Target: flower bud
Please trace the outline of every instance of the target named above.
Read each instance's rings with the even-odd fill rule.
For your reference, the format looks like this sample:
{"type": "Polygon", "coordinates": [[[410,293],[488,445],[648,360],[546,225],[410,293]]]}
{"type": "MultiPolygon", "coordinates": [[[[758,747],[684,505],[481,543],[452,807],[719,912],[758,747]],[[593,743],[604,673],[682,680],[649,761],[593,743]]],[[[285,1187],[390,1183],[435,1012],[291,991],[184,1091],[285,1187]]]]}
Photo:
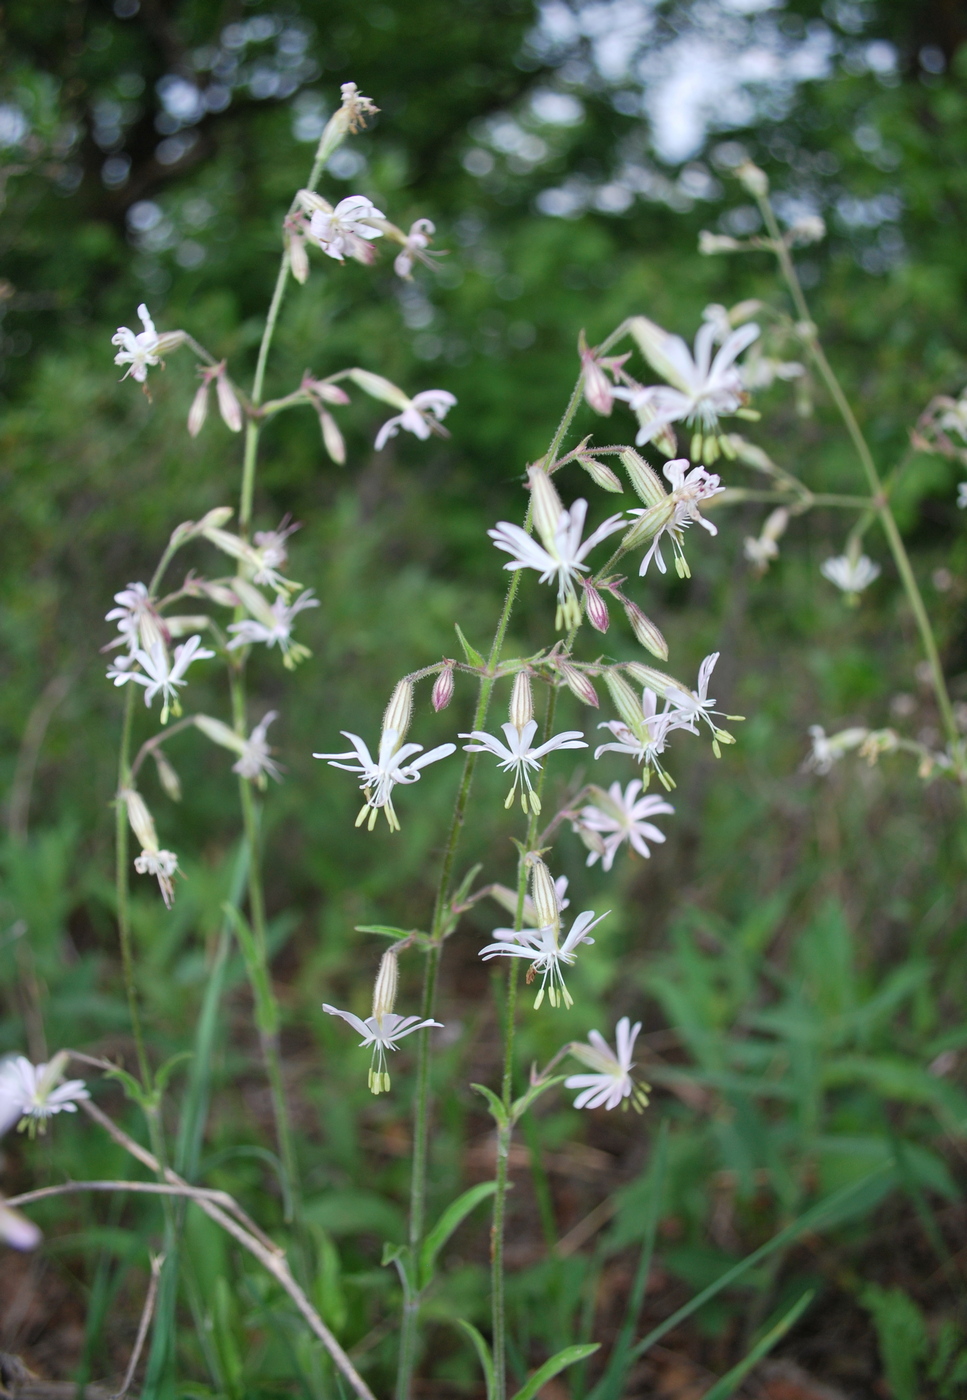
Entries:
{"type": "Polygon", "coordinates": [[[330,458],[339,465],[344,465],[346,460],[346,452],[345,443],[341,431],[332,416],[326,410],[319,408],[319,415],[320,424],[324,445],[330,458]]]}
{"type": "Polygon", "coordinates": [[[633,689],[616,669],[610,668],[604,674],[606,685],[620,717],[640,741],[647,742],[649,738],[640,701],[633,689]]]}
{"type": "Polygon", "coordinates": [[[585,337],[582,329],[579,342],[579,349],[582,363],[583,393],[586,401],[595,412],[605,416],[610,416],[613,406],[613,397],[612,386],[593,352],[587,349],[585,337]]]}
{"type": "Polygon", "coordinates": [[[349,395],[339,385],[321,381],[309,381],[309,386],[314,393],[325,402],[336,405],[344,406],[351,402],[349,395]]]}
{"type": "Polygon", "coordinates": [[[658,696],[667,697],[671,694],[677,693],[691,696],[691,692],[685,685],[669,675],[647,665],[636,662],[632,662],[624,664],[624,669],[642,686],[652,690],[658,696]]]}
{"type": "Polygon", "coordinates": [[[216,389],[219,412],[226,426],[233,432],[238,432],[242,430],[243,419],[241,406],[235,391],[227,377],[223,366],[216,376],[216,389]]]}
{"type": "Polygon", "coordinates": [[[560,659],[557,664],[557,670],[568,687],[575,696],[584,703],[597,708],[599,704],[599,699],[592,683],[586,673],[580,670],[569,662],[560,659]]]}
{"type": "Polygon", "coordinates": [[[399,743],[403,740],[410,724],[413,706],[413,685],[408,679],[403,679],[395,687],[383,717],[382,730],[384,734],[391,729],[396,733],[399,743]]]}
{"type": "Polygon", "coordinates": [[[517,673],[514,680],[509,709],[509,718],[519,734],[534,717],[534,708],[530,675],[525,669],[517,673]]]}
{"type": "Polygon", "coordinates": [[[194,438],[198,435],[206,419],[208,410],[208,396],[209,392],[207,383],[202,383],[196,392],[191,405],[187,422],[187,428],[190,435],[194,438]]]}
{"type": "Polygon", "coordinates": [[[372,1012],[373,1017],[379,1021],[383,1016],[392,1012],[396,998],[398,982],[398,964],[397,955],[391,948],[382,957],[374,986],[372,1012]]]}
{"type": "Polygon", "coordinates": [[[559,924],[560,912],[556,889],[548,868],[540,857],[533,855],[528,858],[531,864],[531,894],[537,918],[537,927],[542,928],[555,927],[559,924]]]}
{"type": "Polygon", "coordinates": [[[548,474],[540,466],[532,466],[527,470],[532,497],[532,508],[535,527],[546,547],[550,548],[553,544],[557,527],[564,509],[562,502],[548,474]]]}
{"type": "Polygon", "coordinates": [[[348,376],[367,394],[402,411],[410,406],[411,400],[402,390],[380,375],[358,368],[348,371],[348,376]]]}
{"type": "Polygon", "coordinates": [[[668,494],[657,473],[639,454],[629,447],[620,454],[620,460],[627,473],[632,486],[647,508],[663,503],[666,499],[668,494]]]}
{"type": "Polygon", "coordinates": [[[765,172],[752,161],[746,160],[736,169],[735,173],[747,191],[755,197],[760,198],[765,197],[769,190],[769,181],[765,172]]]}
{"type": "Polygon", "coordinates": [[[733,237],[713,233],[707,230],[702,230],[699,235],[698,252],[703,255],[710,255],[738,250],[742,247],[741,243],[733,237]]]}
{"type": "Polygon", "coordinates": [[[167,796],[174,801],[180,801],[182,794],[180,779],[177,772],[164,754],[159,748],[152,751],[155,762],[160,783],[167,796]]]}
{"type": "Polygon", "coordinates": [[[586,583],[584,590],[585,608],[590,624],[598,631],[604,634],[608,630],[610,623],[608,608],[602,595],[593,584],[586,583]]]}
{"type": "Polygon", "coordinates": [[[124,802],[130,825],[143,850],[157,852],[159,848],[155,826],[151,814],[139,793],[130,787],[119,791],[118,800],[124,802]]]}
{"type": "Polygon", "coordinates": [[[612,493],[621,493],[623,489],[619,480],[615,473],[605,464],[588,455],[582,455],[577,458],[579,464],[599,487],[612,493]]]}
{"type": "Polygon", "coordinates": [[[306,247],[305,238],[299,230],[291,227],[286,224],[286,229],[290,268],[296,281],[301,284],[305,284],[309,275],[310,267],[306,247]]]}
{"type": "Polygon", "coordinates": [[[43,1238],[40,1230],[31,1220],[7,1205],[0,1196],[0,1241],[9,1246],[21,1251],[26,1251],[37,1247],[43,1238]]]}
{"type": "Polygon", "coordinates": [[[446,708],[451,702],[454,692],[454,672],[453,665],[448,663],[440,672],[435,679],[431,695],[431,700],[434,710],[438,712],[446,708]]]}
{"type": "Polygon", "coordinates": [[[657,626],[632,601],[624,600],[624,610],[639,642],[654,655],[663,660],[667,660],[668,654],[667,643],[657,626]]]}

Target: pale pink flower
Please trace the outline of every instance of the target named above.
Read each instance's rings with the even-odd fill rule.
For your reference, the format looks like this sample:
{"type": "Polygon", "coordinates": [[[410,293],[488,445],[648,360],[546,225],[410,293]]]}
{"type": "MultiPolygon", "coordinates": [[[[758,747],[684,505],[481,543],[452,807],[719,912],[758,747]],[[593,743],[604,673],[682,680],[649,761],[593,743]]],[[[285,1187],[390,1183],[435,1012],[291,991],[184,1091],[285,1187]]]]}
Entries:
{"type": "Polygon", "coordinates": [[[346,254],[367,260],[371,252],[364,241],[372,240],[383,236],[382,230],[366,221],[386,217],[365,196],[353,195],[342,199],[330,213],[316,208],[310,218],[308,236],[331,258],[342,262],[346,254]]]}
{"type": "Polygon", "coordinates": [[[401,413],[387,420],[380,429],[375,440],[375,449],[380,450],[390,438],[395,437],[401,428],[412,433],[421,440],[427,440],[433,432],[444,433],[438,425],[457,401],[453,394],[444,390],[426,390],[416,394],[401,413]]]}
{"type": "Polygon", "coordinates": [[[651,855],[647,841],[663,843],[666,838],[663,832],[647,819],[658,815],[674,813],[674,807],[658,796],[640,796],[643,788],[642,781],[635,779],[623,791],[620,782],[612,783],[606,794],[601,791],[597,801],[582,808],[574,829],[583,828],[598,835],[601,839],[603,850],[592,849],[586,862],[589,867],[601,857],[603,870],[609,871],[620,846],[627,841],[633,849],[646,858],[651,855]]]}

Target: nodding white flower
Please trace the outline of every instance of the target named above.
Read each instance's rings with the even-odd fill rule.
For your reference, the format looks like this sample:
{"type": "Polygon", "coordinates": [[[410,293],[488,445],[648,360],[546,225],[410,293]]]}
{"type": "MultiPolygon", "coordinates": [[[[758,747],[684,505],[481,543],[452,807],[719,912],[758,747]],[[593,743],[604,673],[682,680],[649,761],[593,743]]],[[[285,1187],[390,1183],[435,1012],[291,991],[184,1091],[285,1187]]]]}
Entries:
{"type": "MultiPolygon", "coordinates": [[[[653,558],[660,572],[665,573],[666,567],[660,547],[663,536],[667,535],[672,543],[676,570],[680,577],[689,577],[690,573],[683,549],[683,532],[692,521],[698,522],[710,535],[717,535],[717,527],[699,512],[699,504],[724,490],[719,476],[700,465],[690,468],[689,458],[667,461],[662,470],[672,489],[668,500],[673,509],[670,516],[654,536],[651,544],[640,565],[639,574],[644,576],[653,558]]],[[[632,517],[639,517],[647,513],[645,507],[628,511],[632,517]]]]}
{"type": "Polygon", "coordinates": [[[7,1058],[0,1062],[0,1135],[16,1122],[21,1130],[27,1129],[32,1137],[37,1131],[44,1133],[47,1119],[62,1111],[77,1112],[77,1102],[91,1097],[82,1080],[61,1081],[68,1059],[66,1053],[60,1052],[51,1062],[34,1065],[22,1055],[7,1058]]]}
{"type": "Polygon", "coordinates": [[[278,716],[278,712],[270,709],[252,730],[248,738],[242,741],[243,747],[239,759],[233,766],[232,771],[245,778],[256,781],[263,790],[266,785],[266,777],[270,776],[277,781],[281,781],[281,769],[271,756],[271,750],[266,737],[268,727],[278,716]]]}
{"type": "Polygon", "coordinates": [[[768,569],[770,562],[779,556],[779,548],[778,541],[786,530],[790,518],[787,508],[779,507],[767,517],[758,538],[746,537],[743,548],[745,556],[760,575],[768,569]]]}
{"type": "Polygon", "coordinates": [[[565,1088],[581,1090],[574,1102],[574,1107],[593,1109],[600,1107],[611,1110],[620,1105],[626,1110],[630,1101],[639,1113],[648,1102],[648,1086],[636,1084],[631,1074],[634,1064],[632,1057],[635,1041],[641,1029],[640,1021],[631,1026],[629,1017],[622,1017],[616,1027],[616,1053],[597,1030],[589,1032],[588,1043],[575,1042],[568,1047],[569,1053],[590,1069],[593,1073],[572,1075],[565,1080],[565,1088]]]}
{"type": "Polygon", "coordinates": [[[576,950],[581,943],[593,944],[595,940],[588,936],[591,929],[604,919],[609,911],[596,917],[593,911],[584,911],[576,917],[564,941],[560,941],[560,921],[542,928],[516,930],[501,928],[493,930],[497,940],[480,950],[480,957],[487,961],[497,956],[523,958],[531,963],[526,979],[529,984],[537,973],[541,974],[541,986],[534,1003],[535,1009],[539,1009],[546,993],[552,1007],[574,1005],[564,982],[562,965],[571,966],[576,960],[576,950]]]}
{"type": "Polygon", "coordinates": [[[138,873],[154,876],[157,880],[166,907],[171,910],[174,900],[174,890],[173,877],[178,871],[178,858],[176,854],[167,850],[157,849],[153,850],[145,849],[135,858],[134,865],[138,873]]]}
{"type": "Polygon", "coordinates": [[[288,537],[303,527],[300,522],[289,524],[290,516],[286,515],[275,530],[255,532],[254,543],[258,552],[259,562],[252,579],[252,583],[275,587],[280,576],[276,571],[282,569],[288,561],[287,544],[288,537]]]}
{"type": "Polygon", "coordinates": [[[623,791],[620,782],[614,782],[606,792],[595,789],[596,802],[581,808],[573,829],[580,833],[585,830],[599,836],[603,849],[591,848],[587,861],[589,867],[601,857],[603,871],[609,871],[619,848],[626,841],[644,858],[651,856],[647,840],[662,844],[666,838],[663,832],[646,819],[663,814],[674,814],[674,807],[657,796],[639,796],[644,787],[640,780],[632,780],[623,791]]]}
{"type": "Polygon", "coordinates": [[[432,239],[435,229],[434,223],[430,219],[422,218],[412,223],[402,250],[397,256],[394,262],[394,270],[398,276],[405,280],[411,280],[412,269],[415,261],[420,261],[429,266],[434,266],[425,251],[432,239]]]}
{"type": "MultiPolygon", "coordinates": [[[[669,690],[668,698],[673,710],[672,728],[683,728],[692,733],[698,733],[698,724],[703,721],[708,724],[713,736],[713,752],[720,757],[719,743],[735,743],[734,737],[714,723],[713,716],[722,713],[714,710],[715,698],[708,698],[708,687],[711,675],[720,656],[718,651],[705,657],[699,668],[697,690],[690,692],[676,686],[669,690]]],[[[741,719],[741,716],[723,716],[729,719],[741,719]]]]}
{"type": "Polygon", "coordinates": [[[349,81],[341,85],[341,107],[336,115],[344,129],[352,133],[362,130],[366,124],[365,118],[369,115],[377,113],[379,109],[371,99],[360,93],[355,82],[349,81]]]}
{"type": "Polygon", "coordinates": [[[581,731],[565,731],[534,747],[533,741],[538,729],[537,720],[531,719],[519,730],[511,721],[501,726],[507,743],[483,731],[461,733],[459,737],[476,741],[463,745],[467,752],[489,752],[498,758],[500,769],[513,772],[513,783],[504,805],[510,807],[519,788],[522,808],[526,813],[529,807],[534,814],[539,814],[542,806],[531,784],[531,772],[539,772],[542,767],[541,759],[555,750],[584,748],[588,746],[581,731]]]}
{"type": "Polygon", "coordinates": [[[257,643],[263,643],[270,649],[278,644],[284,663],[288,669],[311,654],[306,646],[292,641],[292,631],[295,617],[300,611],[320,606],[319,600],[313,596],[312,590],[306,590],[290,604],[282,595],[278,596],[268,610],[263,621],[250,618],[229,625],[227,630],[235,635],[226,647],[230,650],[257,643]],[[272,621],[267,620],[270,612],[272,621]]]}
{"type": "Polygon", "coordinates": [[[630,328],[653,367],[668,380],[668,385],[627,387],[620,386],[613,390],[614,396],[626,399],[633,410],[646,409],[651,416],[643,422],[636,439],[639,445],[652,441],[673,422],[683,421],[707,433],[716,434],[721,416],[734,413],[745,401],[741,372],[735,363],[736,359],[759,335],[758,324],[748,323],[730,333],[713,359],[712,352],[716,337],[716,323],[707,320],[696,334],[694,357],[682,337],[668,333],[642,317],[635,317],[630,328]]]}
{"type": "Polygon", "coordinates": [[[542,583],[558,582],[558,601],[555,624],[558,629],[580,626],[581,610],[574,585],[589,568],[583,561],[596,545],[627,524],[621,515],[611,516],[581,543],[587,510],[587,500],[577,499],[569,509],[562,507],[553,532],[545,528],[542,532],[544,547],[517,525],[503,521],[488,532],[496,547],[514,556],[504,567],[509,570],[531,568],[538,572],[542,583]]]}
{"type": "Polygon", "coordinates": [[[142,384],[146,381],[148,369],[161,363],[159,351],[160,339],[146,305],[142,302],[137,309],[137,313],[142,322],[144,329],[137,334],[126,327],[119,327],[112,339],[112,344],[121,347],[115,357],[115,364],[130,366],[121,380],[130,376],[142,384]]]}
{"type": "Polygon", "coordinates": [[[870,732],[864,727],[853,727],[839,732],[831,736],[827,736],[823,727],[818,725],[812,725],[809,729],[811,752],[805,763],[804,767],[821,775],[827,775],[835,764],[848,752],[861,746],[870,732]]]}
{"type": "Polygon", "coordinates": [[[967,482],[963,482],[958,484],[958,491],[957,504],[958,508],[963,509],[967,508],[967,482]]]}
{"type": "Polygon", "coordinates": [[[821,564],[820,571],[825,578],[845,593],[856,595],[874,581],[881,573],[880,566],[872,561],[867,555],[863,554],[856,558],[851,558],[848,554],[829,558],[821,564]]]}
{"type": "Polygon", "coordinates": [[[658,696],[647,686],[643,690],[641,699],[642,727],[646,738],[639,737],[623,720],[604,721],[598,725],[598,729],[605,729],[612,734],[614,741],[600,745],[595,751],[594,758],[599,759],[606,751],[629,755],[648,770],[655,770],[666,789],[674,785],[661,765],[659,757],[664,751],[669,732],[682,725],[667,701],[663,711],[659,713],[657,709],[658,696]]]}
{"type": "Polygon", "coordinates": [[[163,701],[161,716],[162,725],[168,722],[169,710],[177,717],[181,712],[178,690],[186,685],[185,673],[192,661],[212,658],[216,653],[203,647],[200,635],[195,635],[175,648],[173,659],[169,658],[166,648],[160,640],[153,644],[149,651],[139,648],[133,652],[133,658],[141,668],[140,672],[116,666],[108,670],[107,675],[118,687],[131,680],[145,688],[145,703],[149,708],[155,695],[161,692],[163,701]]]}
{"type": "Polygon", "coordinates": [[[375,1094],[388,1091],[391,1086],[390,1076],[386,1067],[386,1050],[395,1051],[401,1038],[424,1028],[442,1028],[442,1023],[429,1019],[422,1019],[418,1016],[402,1016],[392,1012],[371,1016],[364,1021],[352,1013],[324,1003],[323,1010],[329,1014],[342,1018],[362,1036],[360,1047],[373,1045],[373,1054],[368,1079],[369,1088],[375,1094]]]}
{"type": "Polygon", "coordinates": [[[600,357],[595,350],[588,348],[583,329],[579,338],[578,350],[580,355],[584,397],[589,406],[597,412],[605,416],[610,415],[613,406],[614,394],[614,386],[608,378],[606,371],[614,372],[622,366],[629,357],[629,354],[613,357],[600,357]]]}
{"type": "Polygon", "coordinates": [[[164,624],[159,615],[144,583],[134,582],[114,595],[114,601],[120,605],[107,613],[104,620],[117,622],[117,629],[121,636],[109,646],[126,645],[132,655],[140,646],[147,650],[165,638],[164,624]]]}
{"type": "Polygon", "coordinates": [[[373,830],[379,810],[383,809],[390,830],[400,830],[392,799],[392,789],[398,784],[408,784],[418,781],[425,766],[448,756],[457,750],[454,743],[446,743],[424,753],[422,745],[414,743],[403,744],[396,728],[388,727],[382,730],[377,757],[375,762],[368,747],[360,737],[348,731],[340,731],[353,744],[353,750],[343,753],[314,753],[313,757],[327,761],[329,765],[362,776],[360,787],[367,799],[357,816],[355,826],[359,827],[368,816],[368,830],[373,830]]]}
{"type": "Polygon", "coordinates": [[[309,224],[309,237],[331,258],[342,261],[347,253],[364,261],[370,260],[372,251],[364,240],[372,240],[383,236],[383,231],[366,221],[385,217],[366,196],[352,195],[341,200],[332,211],[314,209],[309,224]]]}
{"type": "Polygon", "coordinates": [[[446,390],[426,390],[416,394],[401,413],[387,420],[380,429],[375,440],[375,449],[380,450],[390,438],[395,437],[401,428],[412,433],[421,440],[427,440],[433,432],[444,436],[449,435],[439,425],[450,409],[457,404],[456,396],[446,390]]]}

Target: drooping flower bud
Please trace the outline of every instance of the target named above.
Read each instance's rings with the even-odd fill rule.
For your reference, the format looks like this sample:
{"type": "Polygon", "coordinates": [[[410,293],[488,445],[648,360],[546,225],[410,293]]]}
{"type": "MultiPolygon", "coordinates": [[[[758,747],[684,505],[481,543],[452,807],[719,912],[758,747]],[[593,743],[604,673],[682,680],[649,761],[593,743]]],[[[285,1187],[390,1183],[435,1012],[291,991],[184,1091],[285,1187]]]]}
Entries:
{"type": "Polygon", "coordinates": [[[180,779],[177,772],[161,749],[152,750],[160,783],[167,796],[174,801],[180,801],[182,794],[180,779]]]}
{"type": "Polygon", "coordinates": [[[608,630],[610,623],[608,608],[602,595],[592,584],[586,583],[584,588],[585,608],[590,624],[598,631],[604,634],[608,630]]]}
{"type": "Polygon", "coordinates": [[[393,1012],[398,986],[398,965],[397,954],[391,949],[383,954],[374,986],[372,1010],[372,1016],[379,1022],[384,1015],[393,1012]]]}
{"type": "Polygon", "coordinates": [[[383,717],[382,730],[383,734],[392,729],[396,734],[400,744],[407,733],[411,721],[413,706],[413,687],[411,682],[404,678],[395,687],[383,717]]]}
{"type": "Polygon", "coordinates": [[[612,700],[622,721],[626,724],[640,741],[648,743],[649,737],[639,697],[614,667],[604,672],[605,681],[612,700]]]}
{"type": "Polygon", "coordinates": [[[223,361],[216,375],[216,389],[219,412],[226,426],[233,432],[242,431],[243,419],[241,405],[234,389],[226,375],[223,361]]]}
{"type": "Polygon", "coordinates": [[[528,469],[529,484],[531,489],[533,517],[536,530],[547,548],[551,548],[554,542],[556,530],[564,508],[559,496],[548,474],[540,466],[533,466],[528,469]]]}
{"type": "Polygon", "coordinates": [[[339,465],[344,465],[346,460],[346,452],[345,443],[341,432],[332,415],[324,409],[319,408],[319,417],[322,436],[325,448],[330,458],[339,465]]]}
{"type": "Polygon", "coordinates": [[[446,708],[451,702],[454,692],[454,671],[453,664],[448,662],[436,677],[431,694],[431,700],[434,710],[438,712],[446,708]]]}
{"type": "Polygon", "coordinates": [[[303,284],[307,281],[310,269],[304,236],[294,220],[287,219],[284,224],[284,231],[285,243],[288,251],[290,268],[297,282],[303,284]]]}
{"type": "Polygon", "coordinates": [[[621,493],[623,489],[619,479],[609,466],[586,454],[582,454],[577,459],[580,465],[597,485],[603,489],[613,493],[621,493]]]}
{"type": "Polygon", "coordinates": [[[509,710],[510,721],[520,734],[534,716],[534,706],[530,675],[525,669],[517,673],[514,680],[509,710]]]}
{"type": "Polygon", "coordinates": [[[189,433],[193,438],[198,436],[207,418],[209,389],[207,382],[203,382],[199,387],[192,401],[187,422],[187,428],[189,433]]]}
{"type": "Polygon", "coordinates": [[[557,665],[557,670],[568,687],[575,696],[584,703],[597,708],[599,704],[599,699],[592,683],[587,674],[565,660],[558,660],[557,665]]]}
{"type": "Polygon", "coordinates": [[[769,190],[769,182],[767,174],[751,160],[747,160],[737,167],[735,173],[747,191],[755,197],[765,197],[769,190]]]}
{"type": "Polygon", "coordinates": [[[143,850],[156,854],[159,849],[156,831],[153,819],[148,808],[140,794],[132,788],[124,788],[118,793],[118,800],[124,802],[130,825],[143,850]]]}
{"type": "Polygon", "coordinates": [[[654,655],[663,661],[668,659],[668,646],[658,627],[630,600],[624,599],[623,603],[625,612],[639,642],[654,655]]]}
{"type": "Polygon", "coordinates": [[[613,396],[612,387],[604,371],[598,362],[593,351],[588,349],[583,329],[579,339],[579,351],[582,363],[583,393],[586,401],[593,410],[605,416],[609,416],[613,406],[613,396]]]}
{"type": "Polygon", "coordinates": [[[554,882],[546,865],[539,856],[533,855],[528,857],[531,865],[531,895],[537,918],[538,928],[558,927],[560,919],[560,907],[554,882]]]}

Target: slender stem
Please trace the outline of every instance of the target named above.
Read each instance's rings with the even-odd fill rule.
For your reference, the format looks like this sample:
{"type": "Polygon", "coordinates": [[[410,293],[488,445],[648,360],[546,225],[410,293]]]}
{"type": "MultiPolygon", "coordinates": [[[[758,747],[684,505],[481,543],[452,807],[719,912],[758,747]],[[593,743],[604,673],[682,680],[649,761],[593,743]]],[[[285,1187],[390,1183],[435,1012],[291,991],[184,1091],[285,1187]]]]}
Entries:
{"type": "Polygon", "coordinates": [[[116,849],[116,905],[123,974],[140,1075],[145,1088],[150,1088],[151,1072],[146,1053],[134,975],[128,881],[128,858],[129,852],[127,806],[119,793],[131,783],[130,752],[135,694],[130,685],[126,691],[118,767],[118,795],[115,801],[116,849]]]}
{"type": "Polygon", "coordinates": [[[936,699],[958,777],[963,781],[965,773],[961,739],[958,731],[932,626],[903,541],[871,452],[847,397],[822,347],[786,243],[781,234],[768,198],[760,195],[757,201],[768,229],[779,265],[802,324],[799,328],[846,428],[865,474],[873,501],[915,619],[925,656],[929,666],[936,699]]]}

